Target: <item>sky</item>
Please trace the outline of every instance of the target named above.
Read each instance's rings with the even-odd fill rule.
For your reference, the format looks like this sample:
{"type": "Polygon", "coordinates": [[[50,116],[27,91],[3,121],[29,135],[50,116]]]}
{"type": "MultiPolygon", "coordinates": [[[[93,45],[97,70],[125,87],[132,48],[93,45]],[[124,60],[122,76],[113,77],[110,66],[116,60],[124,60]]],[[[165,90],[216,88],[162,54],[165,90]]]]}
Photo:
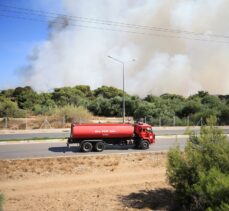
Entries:
{"type": "Polygon", "coordinates": [[[125,88],[128,93],[143,96],[150,94],[159,95],[165,93],[181,94],[187,96],[202,90],[208,91],[212,94],[229,94],[229,63],[228,59],[229,51],[229,30],[228,23],[229,15],[228,11],[229,5],[229,0],[110,0],[58,0],[0,0],[0,23],[1,28],[0,39],[0,89],[14,88],[18,86],[31,86],[37,91],[41,92],[51,90],[56,87],[82,85],[80,84],[90,85],[92,89],[104,85],[122,88],[122,64],[107,57],[109,55],[125,63],[125,88]],[[9,18],[1,15],[9,14],[2,8],[1,4],[6,5],[67,15],[67,19],[60,15],[55,15],[51,17],[43,17],[42,21],[34,21],[16,18],[9,18]],[[124,27],[122,23],[132,24],[124,27]]]}
{"type": "MultiPolygon", "coordinates": [[[[0,38],[0,89],[13,88],[17,86],[22,86],[26,85],[21,81],[20,74],[20,69],[27,64],[27,59],[31,52],[34,47],[39,43],[47,39],[48,35],[48,29],[47,22],[26,21],[24,20],[0,16],[0,25],[1,29],[0,38]]],[[[58,6],[55,2],[48,1],[20,0],[0,0],[0,4],[18,7],[34,9],[39,10],[43,10],[48,11],[51,5],[52,5],[53,10],[63,12],[62,6],[59,2],[58,6]]]]}

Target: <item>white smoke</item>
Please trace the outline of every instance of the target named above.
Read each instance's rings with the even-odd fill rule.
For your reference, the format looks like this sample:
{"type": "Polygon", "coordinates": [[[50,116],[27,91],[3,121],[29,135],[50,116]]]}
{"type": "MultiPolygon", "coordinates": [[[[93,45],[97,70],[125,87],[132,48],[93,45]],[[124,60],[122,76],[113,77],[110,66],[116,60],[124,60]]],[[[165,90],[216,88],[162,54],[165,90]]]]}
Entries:
{"type": "MultiPolygon", "coordinates": [[[[206,36],[196,37],[188,35],[184,35],[187,39],[172,38],[159,36],[162,34],[172,36],[172,34],[150,31],[143,32],[156,34],[158,36],[144,35],[139,35],[128,33],[99,30],[88,28],[75,27],[66,23],[61,29],[58,24],[58,30],[52,30],[51,35],[48,40],[38,45],[24,77],[26,84],[33,86],[36,90],[43,91],[56,87],[86,84],[94,88],[103,85],[115,86],[122,89],[122,65],[106,57],[110,55],[125,62],[126,89],[128,93],[144,96],[149,94],[175,93],[189,95],[201,90],[206,90],[213,94],[229,94],[229,64],[228,60],[229,50],[229,44],[218,43],[214,42],[196,41],[189,38],[212,39],[219,39],[215,37],[211,37],[207,35],[216,34],[229,35],[229,28],[227,22],[229,15],[227,9],[229,5],[229,0],[160,0],[118,0],[114,1],[98,0],[85,1],[81,0],[61,0],[68,15],[79,16],[130,23],[141,25],[153,26],[206,33],[206,36]],[[135,63],[130,61],[136,59],[135,63]]],[[[104,28],[120,29],[113,26],[99,26],[95,24],[93,26],[104,28]]],[[[72,24],[89,25],[81,22],[75,22],[72,24]]],[[[138,31],[131,29],[125,28],[124,30],[138,31]]]]}

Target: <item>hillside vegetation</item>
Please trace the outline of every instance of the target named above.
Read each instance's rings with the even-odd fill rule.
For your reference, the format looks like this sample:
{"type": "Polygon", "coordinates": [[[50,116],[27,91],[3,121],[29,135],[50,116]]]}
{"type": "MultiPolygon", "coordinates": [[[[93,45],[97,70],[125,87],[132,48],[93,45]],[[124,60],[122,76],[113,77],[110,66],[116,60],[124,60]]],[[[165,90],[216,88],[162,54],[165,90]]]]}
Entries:
{"type": "MultiPolygon", "coordinates": [[[[103,86],[93,90],[88,86],[80,85],[79,86],[71,87],[55,88],[53,91],[44,93],[38,93],[28,86],[24,87],[18,87],[14,89],[2,90],[0,93],[0,117],[24,117],[30,115],[52,115],[60,109],[59,114],[65,110],[69,110],[69,106],[76,107],[83,112],[88,112],[98,116],[114,116],[118,117],[122,116],[122,90],[113,87],[103,86]]],[[[165,94],[158,96],[148,95],[143,99],[138,96],[135,96],[125,93],[126,97],[126,116],[133,116],[137,120],[143,118],[147,118],[148,122],[154,124],[158,124],[158,119],[163,124],[168,125],[172,124],[172,120],[176,115],[176,125],[187,125],[185,124],[196,125],[201,120],[205,121],[208,117],[212,115],[216,116],[220,125],[224,125],[229,124],[229,95],[223,96],[224,95],[217,96],[211,95],[207,92],[201,91],[186,98],[182,96],[174,94],[165,94]]],[[[71,116],[67,117],[71,120],[71,116]]]]}

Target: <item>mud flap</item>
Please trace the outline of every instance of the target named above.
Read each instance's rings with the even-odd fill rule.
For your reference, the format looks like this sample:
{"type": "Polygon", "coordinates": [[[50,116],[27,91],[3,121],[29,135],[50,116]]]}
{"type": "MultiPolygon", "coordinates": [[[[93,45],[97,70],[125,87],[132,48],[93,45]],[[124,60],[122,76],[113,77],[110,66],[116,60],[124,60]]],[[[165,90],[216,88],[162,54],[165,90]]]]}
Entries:
{"type": "Polygon", "coordinates": [[[66,151],[65,149],[64,153],[69,150],[69,137],[67,140],[66,147],[66,151]]]}

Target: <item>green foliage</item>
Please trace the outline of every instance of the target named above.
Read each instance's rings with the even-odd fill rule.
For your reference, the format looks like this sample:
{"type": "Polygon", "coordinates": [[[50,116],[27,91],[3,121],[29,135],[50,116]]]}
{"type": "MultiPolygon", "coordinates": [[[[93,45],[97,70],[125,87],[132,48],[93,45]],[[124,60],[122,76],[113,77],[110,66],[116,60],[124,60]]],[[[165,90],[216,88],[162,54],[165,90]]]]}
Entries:
{"type": "Polygon", "coordinates": [[[79,106],[81,105],[81,101],[84,95],[83,92],[78,89],[78,88],[65,87],[63,88],[56,88],[52,94],[52,100],[54,100],[56,102],[57,106],[63,106],[70,105],[79,106]]]}
{"type": "Polygon", "coordinates": [[[16,118],[21,117],[25,117],[26,112],[25,111],[18,108],[17,104],[6,98],[2,97],[0,97],[0,117],[14,117],[16,118]]]}
{"type": "Polygon", "coordinates": [[[203,105],[206,105],[211,108],[215,108],[217,109],[221,107],[222,103],[219,98],[218,96],[206,95],[207,96],[203,97],[201,101],[203,105]]]}
{"type": "Polygon", "coordinates": [[[201,127],[200,136],[190,135],[189,141],[183,153],[178,147],[171,149],[168,154],[167,176],[170,183],[175,189],[175,194],[177,199],[182,206],[189,210],[222,210],[229,206],[229,143],[225,135],[223,135],[222,131],[215,127],[216,121],[216,117],[212,117],[207,120],[207,126],[201,127]]]}
{"type": "Polygon", "coordinates": [[[221,113],[219,117],[219,121],[221,125],[229,125],[229,106],[223,106],[221,109],[221,113]]]}
{"type": "Polygon", "coordinates": [[[52,101],[52,95],[49,93],[42,93],[37,95],[37,103],[33,105],[32,109],[33,113],[33,114],[38,115],[50,115],[53,109],[54,107],[55,109],[56,105],[54,101],[53,99],[52,101]]]}
{"type": "Polygon", "coordinates": [[[160,97],[151,95],[147,95],[144,99],[146,101],[150,103],[155,103],[155,104],[162,100],[160,97]]]}
{"type": "Polygon", "coordinates": [[[146,117],[153,117],[157,116],[157,111],[155,105],[156,104],[145,102],[143,103],[141,103],[135,111],[134,114],[134,118],[137,119],[143,118],[146,117]]]}
{"type": "Polygon", "coordinates": [[[94,94],[97,98],[99,96],[110,99],[111,98],[117,97],[118,96],[122,97],[123,95],[123,91],[114,87],[103,86],[101,87],[100,87],[95,90],[94,89],[94,94]]]}
{"type": "Polygon", "coordinates": [[[3,206],[4,200],[4,196],[1,192],[0,195],[0,211],[3,211],[3,206]]]}
{"type": "Polygon", "coordinates": [[[174,94],[169,94],[167,93],[160,96],[162,99],[169,100],[167,99],[172,100],[176,100],[183,101],[186,99],[182,96],[174,94]]]}
{"type": "Polygon", "coordinates": [[[91,102],[88,107],[89,111],[91,111],[93,114],[101,116],[121,116],[122,112],[122,98],[118,96],[110,99],[104,98],[100,96],[91,102]]]}
{"type": "MultiPolygon", "coordinates": [[[[19,87],[12,89],[2,90],[0,93],[0,98],[5,100],[0,100],[0,116],[21,117],[25,116],[26,113],[36,115],[51,115],[55,108],[71,105],[77,107],[83,107],[92,113],[97,116],[122,116],[123,110],[123,91],[114,87],[106,86],[102,86],[92,91],[89,85],[78,85],[73,87],[67,87],[57,88],[48,93],[38,93],[28,86],[24,87],[19,87]]],[[[197,125],[201,118],[205,124],[207,119],[212,115],[216,116],[220,125],[229,124],[229,95],[224,95],[214,96],[205,91],[201,91],[187,98],[179,95],[166,93],[160,96],[148,95],[143,99],[137,96],[132,96],[125,93],[125,106],[126,116],[133,116],[137,120],[146,118],[149,123],[156,125],[160,123],[163,125],[173,125],[173,119],[176,115],[176,125],[187,125],[187,121],[191,125],[197,125]]]]}
{"type": "Polygon", "coordinates": [[[84,85],[77,85],[79,86],[75,86],[74,89],[81,91],[85,97],[92,97],[93,96],[93,92],[91,91],[90,86],[84,85]]]}
{"type": "Polygon", "coordinates": [[[66,121],[71,122],[76,122],[85,121],[91,118],[92,116],[90,112],[88,112],[88,110],[80,106],[81,107],[77,107],[72,105],[66,105],[68,106],[60,107],[56,108],[54,111],[54,115],[59,117],[60,118],[65,118],[66,121]]]}
{"type": "Polygon", "coordinates": [[[28,110],[32,110],[33,106],[38,102],[38,95],[31,87],[27,86],[25,87],[18,87],[14,90],[13,95],[13,96],[16,100],[20,109],[28,110]]]}
{"type": "Polygon", "coordinates": [[[9,98],[13,97],[14,89],[9,89],[1,91],[0,95],[5,97],[9,98]]]}
{"type": "Polygon", "coordinates": [[[198,93],[189,97],[190,101],[191,100],[201,99],[209,95],[209,93],[205,91],[199,91],[198,93]]]}
{"type": "Polygon", "coordinates": [[[141,103],[141,99],[137,96],[128,96],[125,98],[125,102],[126,114],[128,116],[133,116],[134,113],[140,105],[141,103]]]}
{"type": "MultiPolygon", "coordinates": [[[[149,94],[146,98],[145,97],[146,101],[141,102],[136,109],[134,113],[134,118],[137,119],[144,118],[146,117],[150,123],[154,124],[158,123],[159,118],[161,119],[161,123],[165,125],[172,125],[173,123],[173,118],[176,114],[182,107],[184,103],[184,99],[181,96],[173,95],[166,94],[161,97],[157,97],[150,95],[149,94]]],[[[179,120],[179,123],[183,123],[181,122],[183,121],[178,118],[176,119],[179,120]]]]}
{"type": "Polygon", "coordinates": [[[201,109],[201,103],[197,101],[192,100],[185,102],[185,103],[183,107],[180,111],[177,112],[178,116],[182,118],[185,117],[189,116],[193,114],[198,113],[201,109]]]}

